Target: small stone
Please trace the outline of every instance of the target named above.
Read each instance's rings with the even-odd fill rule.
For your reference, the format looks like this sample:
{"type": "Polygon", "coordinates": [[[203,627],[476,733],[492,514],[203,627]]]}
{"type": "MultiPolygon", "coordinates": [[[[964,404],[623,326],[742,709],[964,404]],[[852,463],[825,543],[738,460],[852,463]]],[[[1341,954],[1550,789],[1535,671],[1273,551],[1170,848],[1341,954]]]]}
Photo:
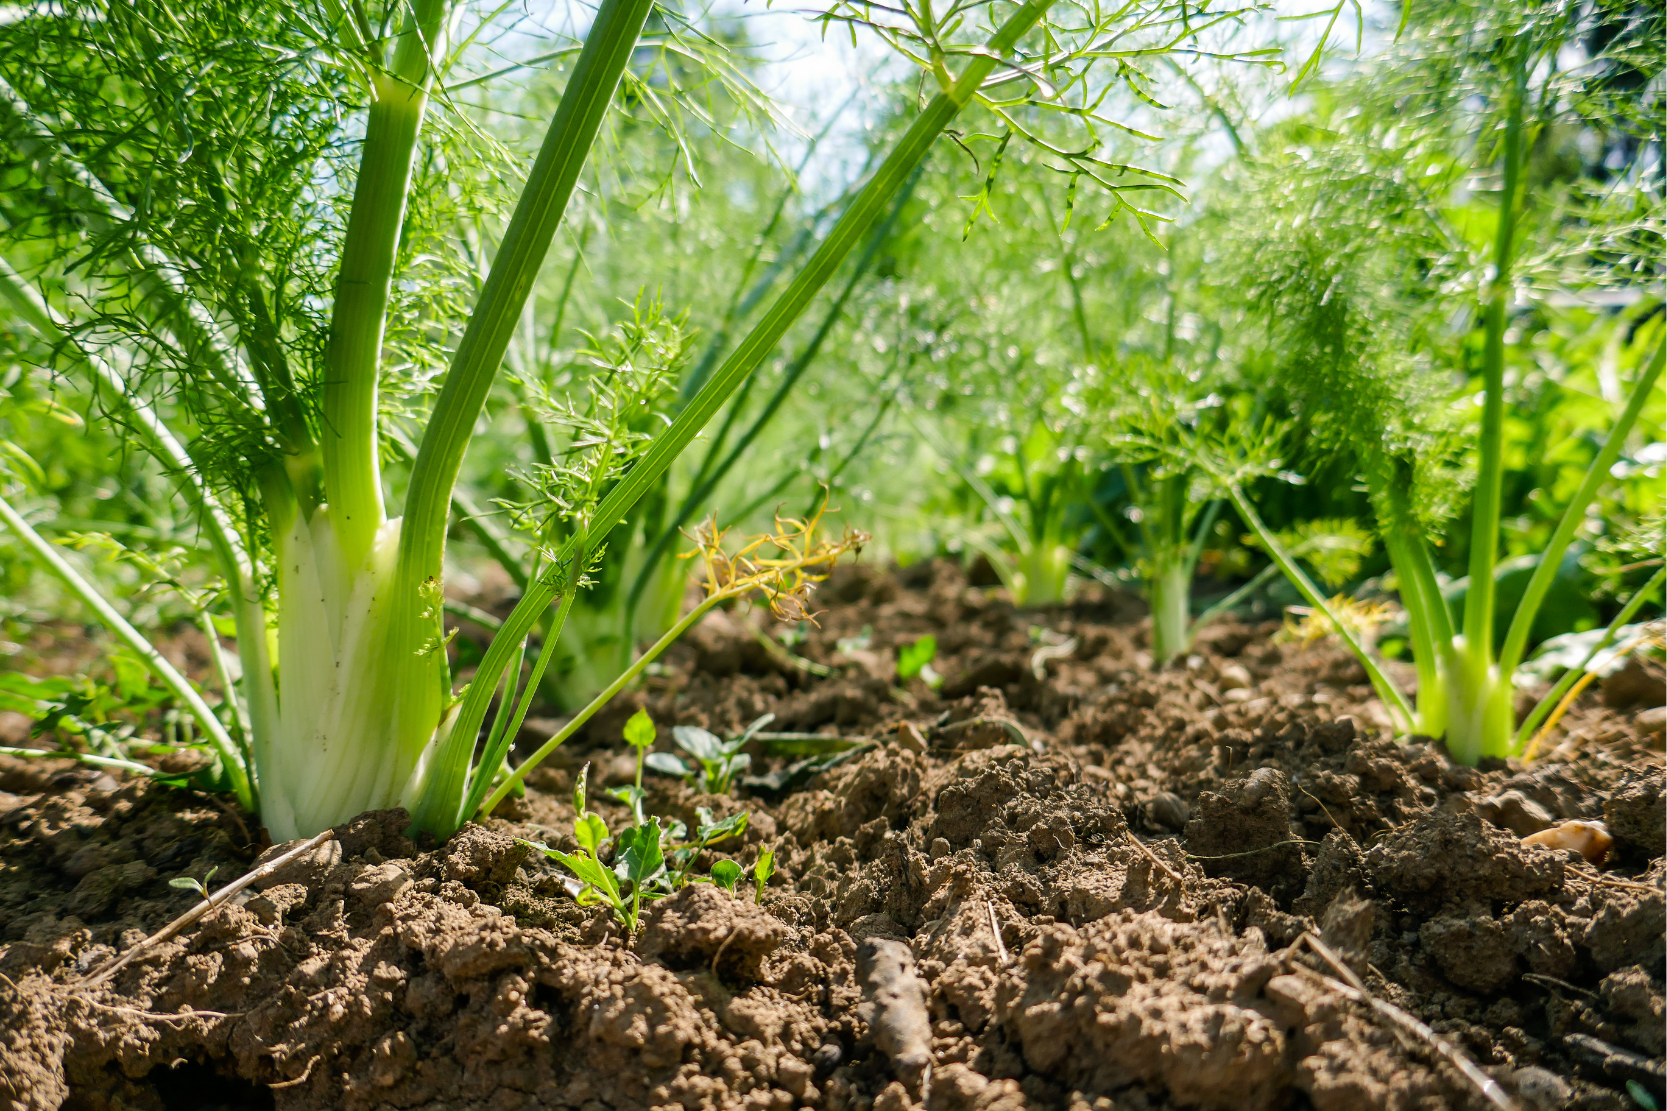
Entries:
{"type": "Polygon", "coordinates": [[[1222,664],[1217,670],[1220,688],[1225,692],[1237,689],[1247,689],[1253,686],[1254,681],[1249,671],[1241,664],[1229,661],[1222,664]]]}
{"type": "Polygon", "coordinates": [[[833,1072],[844,1061],[844,1049],[838,1042],[829,1042],[820,1046],[811,1056],[811,1062],[818,1077],[824,1077],[833,1072]]]}
{"type": "Polygon", "coordinates": [[[1509,1082],[1518,1097],[1537,1111],[1559,1111],[1568,1105],[1574,1094],[1566,1081],[1549,1070],[1536,1066],[1518,1068],[1512,1073],[1509,1082]]]}
{"type": "Polygon", "coordinates": [[[356,900],[368,907],[374,907],[394,900],[412,885],[413,881],[410,875],[394,863],[389,862],[365,869],[350,883],[350,890],[356,900]]]}
{"type": "Polygon", "coordinates": [[[1143,809],[1149,822],[1156,827],[1177,831],[1183,830],[1192,813],[1186,802],[1174,793],[1165,791],[1159,793],[1144,803],[1143,809]]]}
{"type": "Polygon", "coordinates": [[[1530,836],[1555,825],[1557,819],[1546,807],[1515,789],[1480,801],[1476,806],[1477,812],[1485,819],[1522,837],[1530,836]]]}
{"type": "Polygon", "coordinates": [[[1551,828],[1523,837],[1523,844],[1577,852],[1589,862],[1596,864],[1602,862],[1607,855],[1613,840],[1602,822],[1570,821],[1551,828]]]}

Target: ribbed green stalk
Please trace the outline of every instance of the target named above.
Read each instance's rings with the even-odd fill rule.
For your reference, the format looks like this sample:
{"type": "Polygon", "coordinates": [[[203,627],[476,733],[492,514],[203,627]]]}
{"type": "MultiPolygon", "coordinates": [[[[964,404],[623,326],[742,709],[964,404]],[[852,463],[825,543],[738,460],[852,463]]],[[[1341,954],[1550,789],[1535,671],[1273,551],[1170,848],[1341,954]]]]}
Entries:
{"type": "MultiPolygon", "coordinates": [[[[535,768],[580,728],[673,643],[708,613],[711,608],[727,596],[715,595],[706,599],[667,631],[639,658],[623,671],[518,768],[486,796],[484,787],[478,793],[472,791],[465,817],[484,818],[535,768]]],[[[483,761],[482,770],[493,765],[483,761]]]]}
{"type": "Polygon", "coordinates": [[[1433,569],[1421,537],[1404,533],[1392,525],[1381,533],[1400,586],[1401,602],[1408,615],[1409,632],[1418,679],[1413,730],[1425,736],[1440,737],[1446,729],[1446,683],[1442,660],[1443,653],[1451,650],[1451,625],[1444,600],[1434,585],[1433,569]]]}
{"type": "Polygon", "coordinates": [[[1484,309],[1485,331],[1483,359],[1484,405],[1479,442],[1481,461],[1473,505],[1469,582],[1464,619],[1465,646],[1460,650],[1478,661],[1491,661],[1495,588],[1494,567],[1498,550],[1503,471],[1503,402],[1504,335],[1511,281],[1516,219],[1516,199],[1522,159],[1523,102],[1520,89],[1513,89],[1507,118],[1503,159],[1503,186],[1497,225],[1493,274],[1487,288],[1484,309]]]}
{"type": "Polygon", "coordinates": [[[1227,489],[1234,506],[1244,521],[1249,524],[1284,575],[1299,591],[1307,602],[1326,616],[1344,643],[1362,664],[1377,694],[1397,719],[1397,725],[1403,732],[1409,728],[1414,717],[1413,711],[1403,694],[1341,620],[1315,585],[1301,569],[1273,532],[1268,528],[1238,485],[1230,484],[1227,489]]]}
{"type": "Polygon", "coordinates": [[[1462,633],[1442,655],[1448,701],[1446,738],[1449,751],[1458,761],[1472,765],[1484,755],[1504,755],[1509,749],[1514,722],[1510,675],[1501,671],[1494,656],[1493,629],[1496,591],[1495,566],[1499,543],[1504,451],[1503,414],[1504,336],[1515,248],[1518,191],[1523,159],[1522,139],[1524,104],[1520,75],[1514,75],[1507,111],[1503,153],[1503,186],[1499,206],[1493,267],[1484,302],[1484,347],[1483,356],[1484,408],[1479,436],[1480,464],[1473,504],[1469,578],[1462,633]]]}
{"type": "MultiPolygon", "coordinates": [[[[1038,22],[1054,0],[1029,0],[1002,26],[949,89],[936,95],[863,189],[801,271],[732,354],[596,509],[586,533],[565,544],[555,566],[523,596],[483,658],[449,736],[433,756],[428,781],[412,809],[415,826],[447,836],[462,819],[455,818],[468,761],[492,695],[521,639],[556,597],[568,590],[590,553],[650,488],[800,316],[854,246],[881,217],[886,206],[947,125],[993,72],[1000,57],[1010,56],[1018,40],[1038,22]]],[[[437,561],[443,526],[434,545],[437,561]]]]}
{"type": "Polygon", "coordinates": [[[344,239],[325,357],[321,441],[326,499],[332,510],[346,566],[355,567],[363,560],[385,518],[380,476],[377,429],[380,361],[389,298],[412,173],[413,161],[435,70],[429,54],[444,51],[443,32],[448,16],[447,0],[417,0],[408,11],[389,72],[375,72],[358,175],[344,239]]]}
{"type": "Polygon", "coordinates": [[[1610,477],[1610,470],[1646,403],[1651,400],[1667,359],[1667,348],[1658,345],[1653,356],[1635,385],[1626,407],[1588,468],[1580,486],[1566,507],[1557,527],[1542,553],[1534,574],[1515,613],[1500,654],[1500,668],[1508,676],[1521,663],[1534,618],[1560,567],[1564,553],[1572,540],[1600,486],[1610,477]]]}
{"type": "MultiPolygon", "coordinates": [[[[476,811],[490,787],[497,769],[503,765],[531,706],[532,701],[554,655],[562,630],[566,624],[576,595],[570,591],[557,609],[552,624],[552,632],[546,639],[519,700],[513,700],[513,684],[506,684],[503,720],[507,728],[499,730],[495,721],[493,733],[483,751],[483,757],[471,774],[460,815],[465,818],[476,811]]],[[[504,786],[506,790],[518,783],[530,766],[504,786]]],[[[518,676],[518,659],[508,675],[518,676]]]]}
{"type": "Polygon", "coordinates": [[[1579,666],[1569,669],[1537,704],[1519,727],[1514,740],[1514,752],[1521,753],[1541,724],[1596,657],[1613,643],[1620,629],[1632,620],[1642,606],[1667,580],[1667,567],[1657,570],[1616,615],[1600,639],[1587,654],[1579,666]]]}
{"type": "Polygon", "coordinates": [[[1003,25],[950,88],[935,95],[794,280],[668,430],[656,439],[645,455],[598,509],[591,531],[593,537],[605,536],[719,409],[730,394],[771,351],[837,269],[844,258],[880,216],[888,202],[929,150],[936,139],[996,68],[998,58],[1009,56],[1018,39],[1033,27],[1055,0],[1029,0],[1003,25]]]}
{"type": "Polygon", "coordinates": [[[1070,568],[1070,549],[1049,537],[1035,543],[1017,558],[1017,577],[1022,579],[1022,597],[1014,599],[1020,605],[1037,607],[1055,605],[1063,601],[1070,568]]]}
{"type": "MultiPolygon", "coordinates": [[[[475,424],[618,82],[652,6],[652,0],[604,0],[583,48],[454,357],[413,466],[400,547],[396,588],[399,605],[389,650],[397,654],[439,630],[439,614],[422,609],[419,591],[425,582],[439,583],[452,490],[475,424]]],[[[488,650],[496,670],[481,668],[451,731],[419,769],[408,800],[415,827],[446,835],[456,828],[472,753],[488,700],[515,649],[554,596],[553,590],[527,615],[520,606],[488,650]]],[[[433,690],[430,723],[438,721],[444,671],[444,656],[405,656],[403,684],[415,690],[433,690]]],[[[523,595],[523,603],[544,593],[537,586],[523,595]]]]}
{"type": "Polygon", "coordinates": [[[1185,652],[1190,645],[1190,597],[1191,571],[1182,560],[1172,558],[1153,564],[1147,583],[1147,591],[1152,620],[1151,648],[1154,661],[1165,662],[1185,652]]]}
{"type": "MultiPolygon", "coordinates": [[[[883,245],[888,241],[923,169],[917,166],[896,196],[887,217],[874,229],[864,250],[809,341],[783,371],[778,385],[761,411],[715,467],[710,453],[693,483],[692,492],[683,499],[671,521],[646,545],[647,555],[634,576],[624,607],[627,621],[631,623],[641,597],[658,576],[684,525],[704,506],[716,488],[764,430],[795,389],[800,378],[815,361],[854,292],[868,272],[883,245]]],[[[743,389],[742,399],[731,406],[713,447],[726,438],[729,424],[738,415],[746,394],[743,389]]],[[[729,315],[734,316],[737,310],[733,304],[729,315]]],[[[664,628],[654,630],[657,637],[664,628]]]]}

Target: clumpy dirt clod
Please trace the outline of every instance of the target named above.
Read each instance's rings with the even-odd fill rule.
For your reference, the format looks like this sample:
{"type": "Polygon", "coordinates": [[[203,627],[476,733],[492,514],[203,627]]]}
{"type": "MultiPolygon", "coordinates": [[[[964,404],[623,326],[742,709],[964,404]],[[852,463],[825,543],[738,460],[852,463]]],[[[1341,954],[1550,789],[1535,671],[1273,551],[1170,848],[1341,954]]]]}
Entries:
{"type": "MultiPolygon", "coordinates": [[[[1437,744],[1391,742],[1366,677],[1344,652],[1272,643],[1273,626],[1207,628],[1192,658],[1152,670],[1137,603],[1114,593],[1028,613],[969,587],[956,568],[934,563],[891,576],[863,566],[839,572],[821,628],[793,649],[836,672],[818,679],[764,650],[733,613],[707,621],[643,690],[617,701],[493,818],[438,846],[411,843],[403,811],[370,813],[94,989],[76,981],[192,904],[168,879],[214,872],[217,886],[282,850],[252,843],[250,819],[204,798],[51,763],[0,760],[0,1109],[238,1107],[313,1109],[732,1108],[742,1111],[1153,1111],[1175,1108],[1431,1111],[1484,1106],[1478,1089],[1428,1043],[1399,1033],[1342,988],[1299,940],[1313,934],[1377,997],[1413,1015],[1525,1108],[1635,1108],[1627,1082],[1663,1094],[1664,830],[1660,736],[1646,716],[1582,702],[1565,719],[1580,755],[1563,764],[1455,766],[1437,744]],[[615,758],[619,723],[641,705],[659,722],[731,731],[770,711],[780,728],[881,741],[805,782],[758,779],[756,794],[713,799],[669,778],[650,782],[649,810],[685,822],[749,810],[748,831],[716,852],[748,865],[768,846],[779,866],[761,901],[700,883],[648,908],[633,939],[603,910],[574,902],[563,871],[520,839],[570,848],[572,776],[586,759],[602,782],[624,782],[632,764],[615,758]],[[1522,839],[1569,822],[1605,822],[1615,844],[1601,863],[1522,839]],[[943,688],[896,680],[895,647],[934,634],[943,688]],[[868,650],[838,650],[867,626],[868,650]]],[[[754,746],[752,772],[765,777],[790,763],[754,746]]],[[[611,826],[624,815],[593,792],[611,826]]]]}

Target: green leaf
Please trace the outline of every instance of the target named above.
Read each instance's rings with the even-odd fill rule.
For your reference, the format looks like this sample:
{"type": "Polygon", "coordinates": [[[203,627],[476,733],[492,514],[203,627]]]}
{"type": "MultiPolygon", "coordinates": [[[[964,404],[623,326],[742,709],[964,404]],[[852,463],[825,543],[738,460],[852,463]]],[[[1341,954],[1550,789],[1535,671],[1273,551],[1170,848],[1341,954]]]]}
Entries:
{"type": "Polygon", "coordinates": [[[614,870],[629,880],[640,890],[663,870],[664,860],[661,844],[662,831],[656,818],[621,833],[619,840],[621,852],[614,870]]]}
{"type": "Polygon", "coordinates": [[[630,807],[635,818],[639,823],[642,819],[642,803],[645,797],[643,789],[631,784],[607,789],[606,794],[630,807]]]}
{"type": "Polygon", "coordinates": [[[131,700],[143,697],[150,687],[151,677],[149,668],[146,663],[126,651],[116,650],[107,658],[116,676],[117,687],[125,698],[131,700]]]}
{"type": "Polygon", "coordinates": [[[701,760],[715,762],[721,760],[728,751],[723,741],[715,735],[699,727],[687,726],[676,726],[673,731],[676,743],[687,752],[701,760]]]}
{"type": "Polygon", "coordinates": [[[711,876],[713,883],[727,891],[733,892],[737,883],[744,873],[742,867],[731,860],[723,859],[714,863],[711,870],[711,876]]]}
{"type": "Polygon", "coordinates": [[[902,679],[911,678],[921,673],[923,669],[935,659],[937,651],[937,643],[935,637],[929,634],[915,641],[913,645],[899,648],[897,670],[898,676],[902,679]]]}
{"type": "Polygon", "coordinates": [[[587,813],[575,822],[574,829],[575,838],[581,847],[594,856],[598,848],[607,838],[609,832],[603,819],[592,813],[587,813]]]}
{"type": "Polygon", "coordinates": [[[765,848],[761,850],[753,869],[755,889],[755,902],[761,902],[764,889],[769,879],[774,873],[774,861],[775,855],[773,850],[765,848]]]}
{"type": "Polygon", "coordinates": [[[772,713],[766,713],[749,724],[741,735],[730,744],[731,751],[737,749],[752,739],[756,734],[774,721],[776,715],[772,713]]]}
{"type": "Polygon", "coordinates": [[[620,909],[624,904],[618,884],[613,873],[592,857],[580,854],[568,854],[555,850],[545,850],[549,855],[571,871],[580,880],[594,889],[613,907],[620,909]]]}
{"type": "Polygon", "coordinates": [[[710,809],[697,807],[698,828],[697,843],[703,846],[710,845],[729,838],[742,835],[747,828],[749,815],[747,811],[741,811],[720,822],[714,821],[710,809]]]}
{"type": "Polygon", "coordinates": [[[181,890],[200,891],[203,886],[198,881],[190,877],[181,876],[173,878],[168,881],[168,885],[172,888],[181,890]]]}
{"type": "Polygon", "coordinates": [[[635,748],[644,749],[650,747],[656,740],[657,730],[646,710],[640,709],[627,721],[623,731],[624,739],[635,748]]]}
{"type": "Polygon", "coordinates": [[[671,753],[655,752],[647,755],[645,759],[645,766],[660,773],[677,777],[687,777],[692,774],[690,770],[679,757],[671,753]]]}

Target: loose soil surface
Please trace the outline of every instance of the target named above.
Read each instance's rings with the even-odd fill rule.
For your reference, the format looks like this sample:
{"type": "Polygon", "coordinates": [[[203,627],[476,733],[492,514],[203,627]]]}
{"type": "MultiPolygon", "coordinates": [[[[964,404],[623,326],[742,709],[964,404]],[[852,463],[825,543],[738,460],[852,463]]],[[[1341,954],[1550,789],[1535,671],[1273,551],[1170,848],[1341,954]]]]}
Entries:
{"type": "MultiPolygon", "coordinates": [[[[1359,666],[1337,648],[1277,643],[1275,625],[1213,627],[1187,661],[1152,670],[1138,602],[1096,593],[1054,610],[1019,611],[940,562],[895,573],[846,568],[818,596],[827,613],[794,651],[836,672],[814,677],[721,613],[700,626],[635,697],[620,699],[495,818],[435,847],[406,840],[402,811],[373,813],[94,989],[76,981],[194,903],[166,880],[218,868],[213,885],[244,873],[264,850],[249,818],[221,802],[55,763],[0,759],[0,1107],[15,1109],[701,1108],[978,1111],[1335,1108],[1633,1108],[1663,1097],[1664,810],[1658,673],[1626,673],[1570,713],[1559,749],[1535,765],[1455,766],[1436,743],[1394,744],[1359,666]],[[691,821],[698,806],[753,815],[744,843],[725,846],[743,864],[773,846],[780,866],[760,904],[699,884],[654,907],[636,939],[568,895],[560,869],[515,839],[571,848],[571,778],[587,758],[607,783],[629,776],[618,726],[640,704],[659,722],[731,731],[770,711],[779,730],[836,733],[880,742],[807,783],[716,799],[655,777],[650,812],[691,821]],[[1521,839],[1569,819],[1606,820],[1616,845],[1601,865],[1521,839]],[[895,686],[895,648],[927,632],[937,636],[943,687],[895,686]],[[1348,977],[1426,1026],[1420,1035],[1340,982],[1348,977]],[[1451,1049],[1475,1061],[1494,1095],[1453,1067],[1451,1049]]],[[[593,790],[593,804],[616,827],[623,813],[593,790]]],[[[758,752],[753,773],[782,769],[758,752]]]]}

